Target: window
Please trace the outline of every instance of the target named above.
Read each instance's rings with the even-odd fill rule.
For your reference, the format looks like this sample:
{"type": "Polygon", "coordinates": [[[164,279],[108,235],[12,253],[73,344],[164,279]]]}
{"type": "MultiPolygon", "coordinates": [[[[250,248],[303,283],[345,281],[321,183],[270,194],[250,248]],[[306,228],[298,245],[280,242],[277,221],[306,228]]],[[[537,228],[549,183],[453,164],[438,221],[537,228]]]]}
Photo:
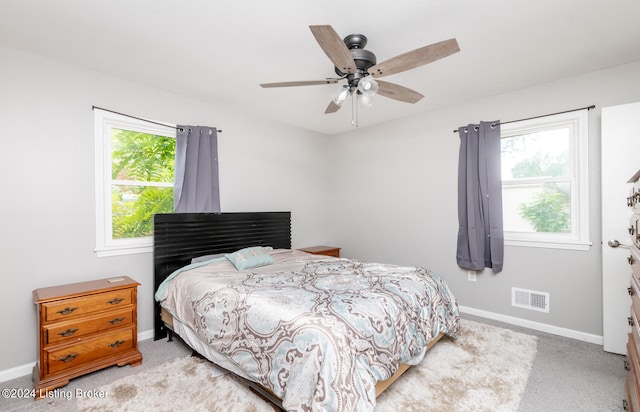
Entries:
{"type": "Polygon", "coordinates": [[[175,132],[170,128],[131,118],[94,108],[95,115],[96,211],[96,253],[100,256],[148,252],[152,250],[153,213],[169,213],[173,211],[173,194],[175,143],[175,132]]]}
{"type": "Polygon", "coordinates": [[[505,244],[512,245],[587,250],[590,245],[589,237],[588,194],[588,125],[587,110],[504,124],[501,128],[501,153],[503,213],[505,244]]]}

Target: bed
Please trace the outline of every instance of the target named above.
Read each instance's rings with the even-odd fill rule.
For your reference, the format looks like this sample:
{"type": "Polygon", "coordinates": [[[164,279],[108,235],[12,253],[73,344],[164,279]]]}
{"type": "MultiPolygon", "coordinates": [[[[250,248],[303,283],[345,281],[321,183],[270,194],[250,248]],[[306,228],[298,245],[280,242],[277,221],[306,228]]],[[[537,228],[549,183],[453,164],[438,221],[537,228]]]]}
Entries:
{"type": "Polygon", "coordinates": [[[373,411],[377,396],[409,367],[420,362],[429,348],[443,336],[457,336],[459,320],[457,303],[446,284],[438,275],[423,268],[404,267],[308,254],[291,248],[291,212],[258,212],[213,214],[199,213],[154,215],[155,340],[174,332],[199,354],[251,383],[252,388],[282,409],[295,410],[373,411]]]}

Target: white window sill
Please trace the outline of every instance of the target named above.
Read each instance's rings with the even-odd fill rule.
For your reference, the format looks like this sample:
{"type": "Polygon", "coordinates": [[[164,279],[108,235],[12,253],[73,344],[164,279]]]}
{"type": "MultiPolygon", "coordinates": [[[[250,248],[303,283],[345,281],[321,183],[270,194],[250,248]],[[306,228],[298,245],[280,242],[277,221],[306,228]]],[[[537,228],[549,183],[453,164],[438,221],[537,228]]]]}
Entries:
{"type": "Polygon", "coordinates": [[[98,257],[106,257],[124,255],[138,254],[143,253],[153,253],[153,245],[142,245],[136,246],[128,245],[126,246],[107,246],[97,247],[94,251],[98,257]]]}
{"type": "Polygon", "coordinates": [[[511,240],[505,239],[504,243],[506,247],[507,246],[530,247],[543,248],[557,249],[574,250],[585,251],[589,250],[593,243],[589,241],[584,242],[578,241],[567,242],[553,241],[529,240],[511,240]]]}

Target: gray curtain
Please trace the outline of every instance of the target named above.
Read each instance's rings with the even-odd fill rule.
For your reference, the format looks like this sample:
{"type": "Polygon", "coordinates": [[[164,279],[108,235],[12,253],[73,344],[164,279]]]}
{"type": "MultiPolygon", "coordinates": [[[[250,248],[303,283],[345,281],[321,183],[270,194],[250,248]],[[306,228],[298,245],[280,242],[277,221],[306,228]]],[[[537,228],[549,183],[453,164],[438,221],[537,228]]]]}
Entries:
{"type": "Polygon", "coordinates": [[[174,195],[174,209],[175,213],[200,212],[220,212],[217,137],[217,129],[213,127],[207,127],[179,125],[177,128],[176,141],[174,195]]]}
{"type": "Polygon", "coordinates": [[[457,262],[460,267],[472,270],[482,270],[486,267],[498,272],[502,271],[504,252],[504,243],[502,211],[501,164],[500,129],[499,121],[482,123],[459,127],[460,145],[458,175],[458,209],[459,227],[457,243],[457,262]]]}

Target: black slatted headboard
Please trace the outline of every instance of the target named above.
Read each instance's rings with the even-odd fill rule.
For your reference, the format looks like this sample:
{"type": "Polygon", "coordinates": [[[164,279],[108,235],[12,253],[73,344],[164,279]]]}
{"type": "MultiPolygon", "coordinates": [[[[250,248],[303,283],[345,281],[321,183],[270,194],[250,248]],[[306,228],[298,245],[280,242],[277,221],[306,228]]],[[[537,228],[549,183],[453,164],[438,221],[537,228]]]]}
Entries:
{"type": "MultiPolygon", "coordinates": [[[[275,248],[291,248],[291,212],[241,212],[237,213],[192,213],[160,214],[154,215],[154,293],[165,278],[179,268],[189,264],[192,258],[210,254],[229,253],[248,246],[271,246],[275,248]]],[[[154,340],[160,339],[166,336],[167,332],[160,317],[160,306],[154,299],[154,340]]]]}

